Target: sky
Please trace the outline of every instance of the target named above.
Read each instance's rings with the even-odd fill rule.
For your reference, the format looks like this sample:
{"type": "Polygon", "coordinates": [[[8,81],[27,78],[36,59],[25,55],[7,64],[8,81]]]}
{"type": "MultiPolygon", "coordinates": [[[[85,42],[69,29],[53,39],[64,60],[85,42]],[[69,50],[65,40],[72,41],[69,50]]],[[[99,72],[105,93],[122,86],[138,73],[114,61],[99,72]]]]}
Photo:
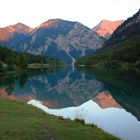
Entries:
{"type": "Polygon", "coordinates": [[[126,19],[134,14],[139,10],[140,6],[140,0],[0,0],[0,27],[3,27],[20,22],[25,24],[31,27],[36,27],[40,25],[42,23],[50,19],[56,18],[60,18],[66,20],[72,21],[76,21],[80,22],[90,28],[92,28],[96,25],[102,20],[104,19],[113,21],[118,20],[126,19]]]}

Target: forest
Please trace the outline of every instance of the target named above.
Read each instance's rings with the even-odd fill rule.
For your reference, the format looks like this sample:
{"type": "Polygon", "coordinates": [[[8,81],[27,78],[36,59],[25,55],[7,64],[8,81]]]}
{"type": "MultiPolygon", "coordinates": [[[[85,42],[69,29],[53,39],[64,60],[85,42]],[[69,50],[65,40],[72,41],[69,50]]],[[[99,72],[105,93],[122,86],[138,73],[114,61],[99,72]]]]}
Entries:
{"type": "Polygon", "coordinates": [[[46,64],[50,66],[60,65],[64,63],[56,59],[45,56],[31,54],[29,53],[25,53],[17,52],[5,47],[0,46],[0,73],[2,73],[14,71],[22,72],[26,70],[30,63],[31,64],[37,64],[42,66],[46,64]]]}
{"type": "Polygon", "coordinates": [[[132,67],[140,69],[140,36],[137,36],[130,39],[124,41],[120,43],[113,47],[109,47],[105,46],[105,47],[99,50],[92,55],[87,57],[84,57],[80,59],[76,62],[76,65],[80,65],[93,66],[100,68],[108,68],[112,69],[117,68],[128,68],[132,67]]]}

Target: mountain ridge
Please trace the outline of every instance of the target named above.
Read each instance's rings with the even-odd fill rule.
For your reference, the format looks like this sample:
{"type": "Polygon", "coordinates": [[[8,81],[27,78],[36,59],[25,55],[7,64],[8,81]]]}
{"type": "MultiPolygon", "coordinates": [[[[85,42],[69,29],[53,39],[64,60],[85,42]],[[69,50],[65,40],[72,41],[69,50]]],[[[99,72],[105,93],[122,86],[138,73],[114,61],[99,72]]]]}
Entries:
{"type": "Polygon", "coordinates": [[[104,40],[93,31],[89,28],[78,22],[73,22],[60,19],[51,19],[41,24],[37,27],[31,30],[31,32],[25,32],[25,33],[18,31],[20,32],[14,32],[7,40],[3,40],[2,39],[1,44],[15,50],[27,52],[40,55],[44,55],[49,56],[65,61],[70,64],[74,64],[75,60],[83,56],[90,54],[96,50],[96,49],[101,48],[104,40]]]}

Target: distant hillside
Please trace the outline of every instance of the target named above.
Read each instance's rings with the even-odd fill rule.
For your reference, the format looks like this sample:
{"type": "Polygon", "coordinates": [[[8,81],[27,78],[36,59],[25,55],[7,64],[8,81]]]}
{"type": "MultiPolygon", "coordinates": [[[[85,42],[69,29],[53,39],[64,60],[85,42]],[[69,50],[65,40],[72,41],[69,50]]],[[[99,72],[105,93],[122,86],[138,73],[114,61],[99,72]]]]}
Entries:
{"type": "Polygon", "coordinates": [[[102,20],[98,25],[93,28],[93,32],[94,31],[100,36],[106,38],[104,39],[109,39],[112,34],[117,28],[119,26],[124,22],[123,20],[115,21],[102,20]]]}
{"type": "Polygon", "coordinates": [[[135,67],[140,68],[140,9],[133,17],[129,18],[119,27],[118,27],[109,40],[105,43],[105,47],[104,47],[96,52],[96,53],[88,57],[84,57],[78,61],[77,62],[76,64],[79,65],[93,65],[99,67],[117,68],[124,67],[122,68],[129,67],[135,67]]]}
{"type": "MultiPolygon", "coordinates": [[[[35,54],[53,57],[61,60],[65,61],[70,64],[75,62],[75,60],[83,56],[89,55],[97,49],[102,47],[103,39],[96,33],[87,27],[78,22],[72,22],[59,19],[52,19],[48,21],[43,23],[39,26],[34,29],[32,29],[26,26],[21,30],[16,30],[16,32],[12,33],[9,31],[14,30],[13,27],[14,26],[10,26],[0,30],[0,43],[7,46],[12,49],[19,51],[32,53],[35,54]],[[5,39],[3,36],[3,30],[5,30],[5,39]]],[[[19,26],[18,27],[18,29],[21,29],[19,26]]]]}

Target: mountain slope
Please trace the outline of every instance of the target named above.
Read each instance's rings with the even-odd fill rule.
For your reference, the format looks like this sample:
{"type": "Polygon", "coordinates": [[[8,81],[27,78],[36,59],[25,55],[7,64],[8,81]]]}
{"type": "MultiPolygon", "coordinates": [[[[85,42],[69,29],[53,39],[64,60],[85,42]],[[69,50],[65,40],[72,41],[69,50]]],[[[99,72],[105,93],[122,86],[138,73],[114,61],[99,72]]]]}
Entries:
{"type": "Polygon", "coordinates": [[[3,45],[7,45],[10,48],[20,51],[31,52],[29,53],[45,55],[57,58],[61,60],[65,61],[70,64],[76,62],[74,61],[82,56],[84,56],[90,54],[96,50],[96,49],[101,48],[103,41],[103,39],[90,29],[80,23],[76,22],[72,22],[59,19],[53,19],[43,23],[39,26],[27,34],[21,34],[17,33],[13,35],[15,36],[3,42],[2,41],[3,45]]]}
{"type": "Polygon", "coordinates": [[[116,68],[123,67],[135,67],[140,68],[140,9],[134,16],[128,19],[119,27],[117,29],[113,34],[109,40],[105,43],[105,47],[96,52],[94,55],[84,58],[83,58],[77,62],[77,64],[92,65],[100,67],[116,68]]]}
{"type": "Polygon", "coordinates": [[[120,43],[125,40],[127,40],[133,37],[138,36],[140,35],[140,9],[136,14],[126,20],[122,25],[118,27],[112,35],[110,39],[106,42],[106,46],[113,46],[120,43]]]}
{"type": "Polygon", "coordinates": [[[8,40],[10,38],[11,34],[10,32],[3,28],[0,28],[0,41],[2,42],[8,40]]]}
{"type": "Polygon", "coordinates": [[[18,44],[24,40],[26,40],[26,39],[29,35],[29,34],[32,30],[33,29],[21,23],[16,23],[18,24],[11,25],[4,28],[0,28],[0,44],[4,46],[8,46],[7,47],[12,49],[17,50],[19,51],[18,46],[18,44]],[[16,46],[16,49],[12,47],[15,46],[16,46]]]}
{"type": "Polygon", "coordinates": [[[117,28],[118,27],[124,22],[123,20],[115,21],[102,20],[98,25],[93,28],[93,32],[94,31],[99,35],[102,37],[106,38],[104,39],[109,39],[112,34],[117,28]]]}

